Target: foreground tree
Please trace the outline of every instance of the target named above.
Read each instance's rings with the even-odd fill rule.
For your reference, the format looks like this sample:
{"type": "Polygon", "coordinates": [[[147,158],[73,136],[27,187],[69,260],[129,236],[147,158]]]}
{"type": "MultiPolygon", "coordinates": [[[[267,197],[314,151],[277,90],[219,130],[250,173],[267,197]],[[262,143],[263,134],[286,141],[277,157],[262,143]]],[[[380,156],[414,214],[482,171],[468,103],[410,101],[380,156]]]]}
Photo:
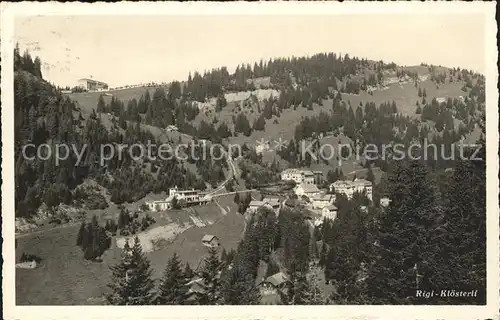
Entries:
{"type": "Polygon", "coordinates": [[[198,303],[204,305],[214,305],[219,303],[221,298],[220,287],[220,273],[222,268],[222,264],[219,258],[219,254],[216,248],[209,248],[208,255],[204,260],[202,271],[202,278],[204,282],[205,292],[201,294],[198,300],[198,303]]]}
{"type": "Polygon", "coordinates": [[[238,265],[227,271],[222,281],[221,290],[222,294],[221,295],[223,304],[232,305],[255,305],[260,303],[260,296],[259,291],[255,285],[255,281],[252,275],[245,270],[246,269],[238,265]]]}
{"type": "Polygon", "coordinates": [[[428,290],[443,288],[443,280],[439,276],[441,269],[449,267],[443,260],[439,247],[439,240],[443,233],[440,227],[442,223],[442,208],[438,200],[435,185],[429,178],[427,170],[421,163],[415,161],[408,163],[398,164],[394,170],[394,174],[389,178],[389,192],[392,201],[385,215],[381,215],[376,236],[377,240],[373,246],[373,257],[367,271],[366,294],[370,301],[365,301],[375,304],[390,304],[429,303],[428,299],[423,301],[415,295],[417,289],[428,290]]]}
{"type": "Polygon", "coordinates": [[[121,260],[118,264],[111,266],[112,274],[112,279],[109,287],[112,292],[106,297],[109,304],[116,305],[150,305],[153,301],[153,294],[154,284],[152,278],[152,271],[150,267],[150,263],[143,252],[138,238],[135,237],[133,247],[130,247],[127,239],[123,250],[121,260]]]}
{"type": "Polygon", "coordinates": [[[183,304],[185,298],[186,286],[185,288],[186,280],[185,275],[181,269],[181,265],[177,254],[175,253],[169,260],[163,276],[160,282],[158,295],[157,300],[157,304],[164,305],[176,305],[183,304]]]}

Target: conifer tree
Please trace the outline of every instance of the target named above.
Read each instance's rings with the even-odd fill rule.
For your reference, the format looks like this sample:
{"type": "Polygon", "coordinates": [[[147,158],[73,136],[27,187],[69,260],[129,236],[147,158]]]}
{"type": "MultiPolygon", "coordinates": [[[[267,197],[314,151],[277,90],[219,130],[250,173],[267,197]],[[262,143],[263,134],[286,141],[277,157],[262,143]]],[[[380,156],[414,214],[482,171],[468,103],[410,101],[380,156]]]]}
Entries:
{"type": "Polygon", "coordinates": [[[184,269],[184,276],[186,279],[190,279],[194,277],[194,272],[191,268],[188,262],[187,261],[184,269]]]}
{"type": "Polygon", "coordinates": [[[185,297],[186,288],[185,286],[186,282],[184,273],[181,269],[181,267],[178,255],[175,252],[168,262],[162,278],[161,278],[159,287],[157,300],[157,304],[164,305],[174,305],[183,304],[185,297]]]}
{"type": "Polygon", "coordinates": [[[389,179],[389,194],[391,198],[391,204],[386,213],[380,217],[376,238],[376,245],[365,253],[374,254],[371,258],[372,262],[367,272],[366,293],[372,303],[381,304],[427,303],[430,301],[419,301],[415,293],[417,289],[430,289],[434,286],[439,287],[441,279],[432,276],[441,268],[446,268],[438,249],[439,243],[438,239],[442,234],[439,229],[442,210],[438,200],[436,191],[425,167],[416,160],[409,163],[398,163],[389,179]]]}
{"type": "Polygon", "coordinates": [[[221,289],[222,303],[229,305],[254,305],[260,303],[260,294],[258,289],[255,285],[255,282],[251,274],[249,274],[241,265],[237,265],[227,271],[222,281],[221,289]]]}
{"type": "Polygon", "coordinates": [[[154,287],[153,279],[151,278],[152,272],[149,261],[144,254],[138,238],[135,237],[133,247],[130,247],[127,239],[123,249],[121,261],[118,264],[111,266],[112,274],[112,279],[109,285],[112,292],[106,297],[108,302],[113,305],[148,305],[153,303],[153,296],[152,292],[154,287]]]}
{"type": "Polygon", "coordinates": [[[202,276],[204,283],[206,291],[202,296],[199,302],[200,304],[213,305],[220,303],[220,274],[222,265],[219,256],[218,252],[216,248],[208,248],[208,256],[204,260],[202,272],[202,276]]]}
{"type": "Polygon", "coordinates": [[[76,244],[78,246],[82,246],[83,241],[84,237],[85,229],[85,222],[82,222],[80,226],[80,228],[78,232],[76,244]]]}

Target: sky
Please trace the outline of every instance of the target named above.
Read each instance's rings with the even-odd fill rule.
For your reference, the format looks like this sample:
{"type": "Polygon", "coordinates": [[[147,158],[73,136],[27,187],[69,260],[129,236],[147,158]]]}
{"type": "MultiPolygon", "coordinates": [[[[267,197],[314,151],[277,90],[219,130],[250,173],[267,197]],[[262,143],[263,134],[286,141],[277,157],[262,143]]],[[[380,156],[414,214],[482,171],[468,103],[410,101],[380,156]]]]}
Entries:
{"type": "Polygon", "coordinates": [[[465,68],[485,73],[485,21],[483,15],[460,14],[397,14],[350,14],[346,15],[282,15],[238,16],[234,15],[106,16],[44,16],[16,17],[14,28],[15,39],[23,50],[28,47],[34,56],[39,56],[44,64],[43,70],[44,78],[60,86],[73,86],[79,78],[90,77],[108,83],[111,87],[157,81],[185,80],[190,72],[225,66],[231,71],[240,63],[250,63],[275,57],[305,56],[323,52],[347,53],[351,56],[396,63],[400,65],[417,65],[423,62],[431,64],[465,68]]]}

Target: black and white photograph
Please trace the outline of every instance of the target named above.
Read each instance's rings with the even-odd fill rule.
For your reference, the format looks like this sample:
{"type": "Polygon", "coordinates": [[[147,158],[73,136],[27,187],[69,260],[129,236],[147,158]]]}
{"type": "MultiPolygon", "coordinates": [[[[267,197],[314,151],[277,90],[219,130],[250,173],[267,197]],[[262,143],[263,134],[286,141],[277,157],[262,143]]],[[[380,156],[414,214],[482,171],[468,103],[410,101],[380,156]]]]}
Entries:
{"type": "MultiPolygon", "coordinates": [[[[362,313],[364,306],[388,306],[368,313],[381,318],[446,317],[447,311],[463,317],[494,317],[499,311],[498,101],[495,5],[483,3],[433,3],[366,5],[315,3],[286,3],[256,3],[126,4],[2,4],[2,178],[4,310],[14,319],[47,317],[23,307],[46,306],[93,306],[94,316],[147,318],[150,311],[173,319],[184,310],[198,320],[204,316],[203,306],[220,306],[207,312],[219,319],[231,318],[227,306],[250,306],[245,312],[264,318],[311,318],[315,309],[294,309],[314,305],[320,319],[341,315],[339,307],[352,307],[352,316],[362,313]],[[163,309],[117,309],[116,314],[105,306],[154,306],[163,309]],[[414,311],[395,311],[390,306],[410,306],[414,311]],[[164,309],[176,305],[186,309],[164,309]]],[[[62,311],[67,318],[91,316],[83,311],[62,311]]]]}

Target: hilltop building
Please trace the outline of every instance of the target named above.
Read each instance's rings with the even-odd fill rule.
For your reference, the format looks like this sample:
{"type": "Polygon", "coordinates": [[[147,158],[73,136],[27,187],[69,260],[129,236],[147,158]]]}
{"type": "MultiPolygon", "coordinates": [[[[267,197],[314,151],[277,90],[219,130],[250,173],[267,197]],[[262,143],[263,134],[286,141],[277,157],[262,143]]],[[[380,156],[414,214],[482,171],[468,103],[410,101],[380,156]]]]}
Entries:
{"type": "Polygon", "coordinates": [[[340,180],[335,182],[330,185],[330,191],[338,194],[342,194],[346,195],[348,199],[352,199],[354,193],[361,193],[366,192],[366,195],[369,200],[372,200],[372,184],[370,181],[363,179],[356,179],[353,181],[340,180]]]}
{"type": "Polygon", "coordinates": [[[108,84],[103,82],[87,78],[83,78],[78,80],[78,87],[79,87],[88,91],[92,91],[107,90],[108,88],[108,84]]]}
{"type": "Polygon", "coordinates": [[[150,211],[164,211],[172,208],[172,202],[174,198],[180,203],[184,206],[198,205],[203,204],[210,202],[210,198],[206,196],[206,194],[199,190],[194,189],[186,190],[180,190],[176,187],[169,189],[169,193],[168,197],[164,200],[150,201],[145,203],[150,211]]]}

